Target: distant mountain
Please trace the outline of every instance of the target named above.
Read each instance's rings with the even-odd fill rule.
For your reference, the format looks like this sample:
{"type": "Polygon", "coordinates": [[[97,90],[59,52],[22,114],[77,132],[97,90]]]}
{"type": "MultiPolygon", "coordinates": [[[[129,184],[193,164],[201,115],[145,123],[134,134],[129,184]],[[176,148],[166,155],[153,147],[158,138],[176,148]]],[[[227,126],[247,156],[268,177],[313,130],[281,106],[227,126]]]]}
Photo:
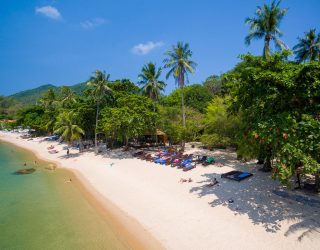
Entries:
{"type": "MultiPolygon", "coordinates": [[[[47,84],[36,88],[19,92],[10,96],[18,102],[24,105],[31,105],[36,104],[43,95],[46,92],[50,89],[53,89],[57,94],[61,88],[62,87],[58,87],[51,84],[47,84]]],[[[86,83],[84,82],[85,83],[74,84],[76,85],[69,86],[77,95],[81,95],[84,89],[85,91],[86,87],[86,83]]]]}
{"type": "Polygon", "coordinates": [[[84,83],[80,83],[70,86],[69,87],[78,95],[82,95],[83,91],[87,88],[87,82],[82,82],[84,83]]]}
{"type": "Polygon", "coordinates": [[[50,84],[46,84],[36,88],[19,92],[10,96],[20,103],[25,104],[23,105],[36,104],[39,99],[40,99],[42,95],[50,89],[56,90],[59,89],[55,86],[50,84]]]}

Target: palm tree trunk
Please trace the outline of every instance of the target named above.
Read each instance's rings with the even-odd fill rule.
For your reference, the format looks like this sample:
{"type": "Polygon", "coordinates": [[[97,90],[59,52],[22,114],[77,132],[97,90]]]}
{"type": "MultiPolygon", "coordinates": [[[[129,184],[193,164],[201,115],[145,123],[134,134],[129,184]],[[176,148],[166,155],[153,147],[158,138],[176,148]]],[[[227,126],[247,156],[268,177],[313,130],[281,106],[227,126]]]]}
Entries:
{"type": "Polygon", "coordinates": [[[99,108],[99,101],[97,101],[97,108],[96,117],[95,132],[95,152],[97,155],[98,151],[97,138],[97,130],[98,124],[99,108]]]}
{"type": "Polygon", "coordinates": [[[270,35],[266,35],[265,39],[265,43],[264,48],[263,57],[264,59],[268,59],[270,56],[270,42],[271,38],[270,35]]]}
{"type": "Polygon", "coordinates": [[[181,90],[181,96],[182,112],[182,120],[183,126],[185,129],[186,125],[186,120],[185,113],[184,98],[184,88],[182,85],[181,90]]]}
{"type": "MultiPolygon", "coordinates": [[[[157,128],[157,121],[154,122],[155,130],[155,137],[156,141],[155,139],[156,142],[156,146],[158,143],[157,128]]],[[[156,111],[156,107],[155,100],[153,100],[153,110],[154,114],[156,111]]]]}
{"type": "MultiPolygon", "coordinates": [[[[184,97],[184,75],[182,74],[181,73],[179,79],[179,83],[181,90],[181,100],[182,116],[182,121],[183,129],[187,128],[186,127],[186,119],[185,114],[184,97]]],[[[184,150],[185,144],[185,140],[183,137],[182,143],[182,147],[184,150]]]]}

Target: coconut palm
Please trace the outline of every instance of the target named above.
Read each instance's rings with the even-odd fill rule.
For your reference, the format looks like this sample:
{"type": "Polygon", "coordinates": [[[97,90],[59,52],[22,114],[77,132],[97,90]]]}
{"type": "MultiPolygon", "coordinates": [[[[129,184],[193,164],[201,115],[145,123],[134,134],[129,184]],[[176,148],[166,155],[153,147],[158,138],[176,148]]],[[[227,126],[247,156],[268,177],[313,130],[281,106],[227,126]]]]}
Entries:
{"type": "Polygon", "coordinates": [[[298,36],[299,43],[293,47],[294,52],[296,56],[295,57],[297,61],[301,62],[309,60],[309,61],[320,60],[320,34],[316,35],[316,29],[311,29],[310,31],[306,32],[305,33],[305,37],[303,38],[299,38],[298,36]]]}
{"type": "Polygon", "coordinates": [[[40,105],[44,107],[47,110],[53,110],[56,106],[56,95],[53,89],[49,89],[45,94],[43,94],[42,98],[40,100],[40,105]]]}
{"type": "Polygon", "coordinates": [[[54,133],[61,135],[61,138],[65,141],[72,141],[81,139],[82,135],[84,135],[85,134],[83,130],[78,125],[74,124],[75,116],[73,112],[65,112],[67,111],[60,113],[55,124],[55,128],[54,133]]]}
{"type": "Polygon", "coordinates": [[[264,4],[263,7],[258,6],[255,15],[255,17],[251,18],[246,18],[245,23],[250,26],[250,32],[248,36],[246,36],[245,41],[246,44],[249,45],[253,39],[260,39],[264,38],[264,42],[263,57],[265,58],[269,58],[271,54],[270,41],[273,41],[275,45],[275,48],[279,50],[288,49],[284,42],[278,38],[282,36],[282,32],[279,29],[280,23],[284,16],[287,11],[287,8],[281,10],[279,7],[281,1],[272,1],[271,6],[264,4]]]}
{"type": "Polygon", "coordinates": [[[149,96],[152,101],[156,102],[159,100],[159,96],[162,91],[164,91],[164,89],[166,85],[163,81],[158,80],[162,71],[161,67],[157,69],[156,70],[156,65],[151,62],[145,65],[144,65],[138,77],[140,80],[137,84],[142,85],[141,89],[145,95],[149,96]]]}
{"type": "Polygon", "coordinates": [[[75,94],[71,89],[70,87],[64,86],[61,89],[60,105],[64,108],[68,108],[68,107],[72,106],[72,104],[76,103],[76,98],[75,94]]]}
{"type": "Polygon", "coordinates": [[[192,57],[192,52],[189,47],[189,43],[178,42],[177,45],[172,47],[172,50],[168,50],[165,54],[166,57],[163,62],[165,63],[164,68],[170,69],[166,75],[166,80],[172,75],[181,90],[182,120],[183,125],[184,129],[186,125],[185,111],[184,102],[184,88],[185,84],[188,80],[188,73],[194,73],[195,68],[197,64],[189,59],[192,57]]]}
{"type": "Polygon", "coordinates": [[[96,114],[95,135],[95,150],[96,154],[98,152],[97,139],[97,131],[98,127],[99,115],[100,110],[99,110],[101,102],[106,95],[111,93],[112,91],[107,85],[109,81],[110,75],[110,74],[106,75],[105,72],[99,71],[101,70],[96,70],[94,74],[87,83],[87,85],[91,88],[92,92],[91,92],[95,99],[96,103],[96,114]]]}

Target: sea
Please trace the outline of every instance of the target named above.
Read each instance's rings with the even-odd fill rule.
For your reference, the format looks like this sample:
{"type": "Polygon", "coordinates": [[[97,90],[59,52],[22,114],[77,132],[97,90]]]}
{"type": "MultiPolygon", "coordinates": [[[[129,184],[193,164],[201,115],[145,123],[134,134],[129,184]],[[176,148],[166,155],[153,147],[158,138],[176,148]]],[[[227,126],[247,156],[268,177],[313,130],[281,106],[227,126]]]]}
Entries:
{"type": "Polygon", "coordinates": [[[52,164],[39,160],[30,152],[14,146],[10,144],[0,141],[0,249],[3,250],[41,250],[51,250],[69,249],[73,250],[86,249],[129,249],[129,246],[121,236],[115,232],[109,222],[85,196],[78,186],[73,183],[71,172],[63,169],[52,170],[52,164]],[[16,171],[25,168],[34,168],[35,172],[28,174],[16,174],[16,171]]]}

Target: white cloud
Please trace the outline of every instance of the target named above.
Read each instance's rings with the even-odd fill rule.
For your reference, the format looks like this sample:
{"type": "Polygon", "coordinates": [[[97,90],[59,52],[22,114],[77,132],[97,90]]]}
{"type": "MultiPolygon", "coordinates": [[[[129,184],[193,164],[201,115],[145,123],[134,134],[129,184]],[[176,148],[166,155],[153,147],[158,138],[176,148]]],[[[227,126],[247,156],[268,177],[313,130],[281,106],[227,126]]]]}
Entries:
{"type": "Polygon", "coordinates": [[[36,13],[39,14],[43,15],[49,18],[57,20],[62,19],[62,17],[59,11],[55,7],[49,6],[44,6],[42,7],[37,7],[35,10],[36,13]]]}
{"type": "Polygon", "coordinates": [[[93,19],[84,21],[84,22],[80,23],[80,25],[85,29],[91,29],[101,25],[107,22],[106,21],[106,20],[102,18],[95,18],[93,19]]]}
{"type": "Polygon", "coordinates": [[[164,45],[164,43],[160,41],[161,42],[154,42],[150,41],[145,43],[141,43],[137,45],[136,45],[131,49],[132,53],[139,55],[145,55],[149,53],[156,48],[160,47],[164,45]]]}

